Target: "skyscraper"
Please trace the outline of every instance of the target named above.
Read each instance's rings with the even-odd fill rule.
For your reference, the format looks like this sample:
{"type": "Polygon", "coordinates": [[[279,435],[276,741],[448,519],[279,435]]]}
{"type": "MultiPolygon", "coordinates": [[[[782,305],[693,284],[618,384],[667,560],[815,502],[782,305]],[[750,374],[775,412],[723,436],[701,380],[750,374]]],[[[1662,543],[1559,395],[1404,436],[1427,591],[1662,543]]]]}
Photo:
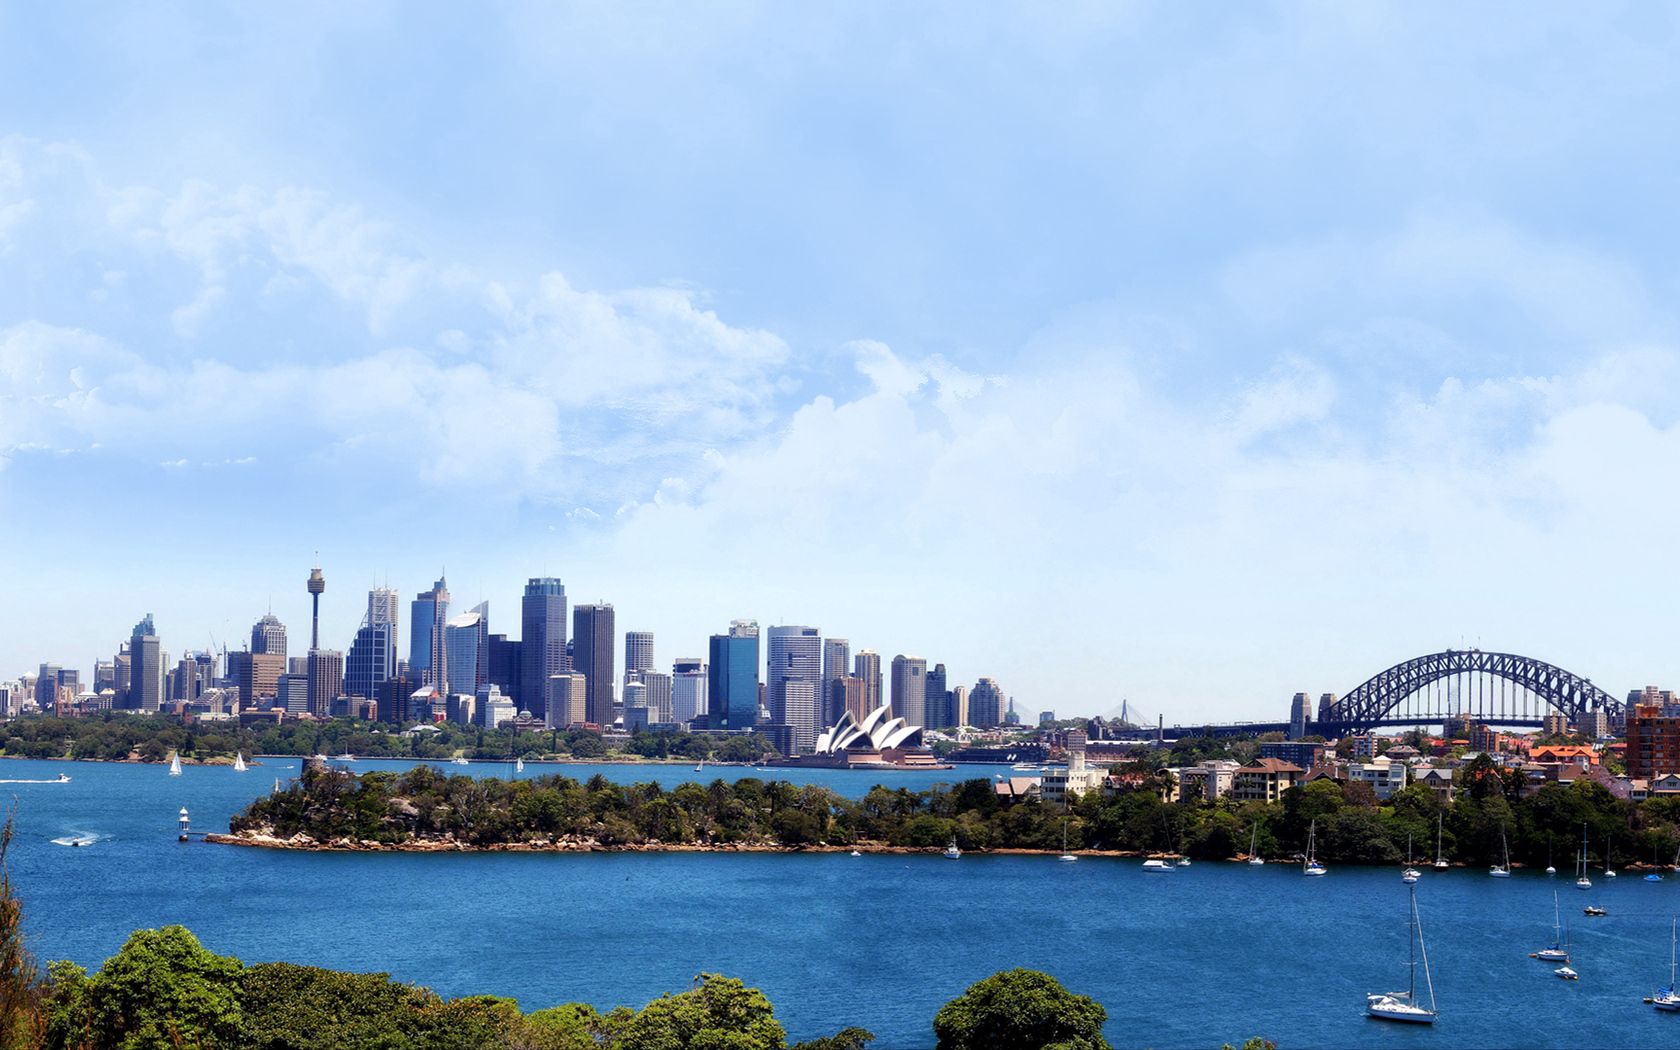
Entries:
{"type": "Polygon", "coordinates": [[[866,711],[872,712],[880,707],[883,699],[881,661],[878,653],[873,650],[867,649],[857,652],[854,661],[854,675],[863,681],[863,702],[866,711]]]}
{"type": "Polygon", "coordinates": [[[626,631],[625,636],[625,682],[633,681],[638,672],[652,670],[654,666],[654,640],[652,632],[642,631],[626,631]]]}
{"type": "Polygon", "coordinates": [[[792,726],[795,750],[807,751],[812,748],[821,729],[819,703],[822,685],[822,641],[819,629],[805,626],[773,626],[768,629],[767,650],[767,698],[772,722],[792,726]]]}
{"type": "Polygon", "coordinates": [[[831,726],[837,721],[841,710],[841,701],[836,700],[836,683],[848,675],[850,660],[849,639],[832,637],[823,639],[821,705],[819,719],[824,728],[831,726]]]}
{"type": "Polygon", "coordinates": [[[384,695],[384,684],[397,674],[397,626],[392,622],[364,622],[358,630],[346,658],[345,691],[348,695],[379,701],[384,695]]]}
{"type": "Polygon", "coordinates": [[[287,634],[285,626],[271,612],[264,615],[252,628],[250,651],[255,654],[264,654],[277,655],[283,658],[287,655],[287,634]]]}
{"type": "Polygon", "coordinates": [[[968,695],[968,724],[978,729],[990,729],[1002,724],[1004,716],[1005,698],[1000,686],[993,678],[981,677],[968,695]]]}
{"type": "Polygon", "coordinates": [[[449,621],[445,626],[446,677],[448,693],[476,696],[480,688],[488,683],[488,606],[485,601],[449,621]]]}
{"type": "Polygon", "coordinates": [[[728,635],[711,635],[709,650],[708,707],[712,727],[732,730],[751,729],[757,723],[758,701],[758,626],[755,621],[737,620],[732,622],[728,635]]]}
{"type": "MultiPolygon", "coordinates": [[[[567,654],[567,600],[564,585],[560,579],[551,577],[534,577],[528,579],[521,602],[520,683],[512,692],[519,707],[538,717],[546,717],[549,678],[570,669],[567,654]]],[[[564,726],[568,722],[563,712],[556,724],[564,726]]]]}
{"type": "Polygon", "coordinates": [[[904,718],[907,724],[918,726],[926,726],[925,692],[927,663],[925,659],[900,654],[893,659],[891,667],[891,689],[892,715],[904,718]]]}
{"type": "Polygon", "coordinates": [[[388,624],[392,626],[394,635],[399,619],[400,594],[396,589],[388,587],[375,587],[369,591],[367,619],[368,624],[388,624]]]}
{"type": "Polygon", "coordinates": [[[163,671],[160,641],[156,634],[152,614],[148,613],[134,628],[130,640],[131,676],[130,707],[148,711],[159,711],[163,693],[163,671]]]}
{"type": "Polygon", "coordinates": [[[447,681],[446,674],[445,631],[447,623],[450,598],[445,579],[441,576],[430,591],[420,593],[411,604],[411,640],[409,662],[409,675],[424,685],[431,685],[444,690],[447,681]]]}
{"type": "Polygon", "coordinates": [[[953,715],[950,709],[950,696],[947,686],[947,672],[944,663],[938,663],[928,672],[925,680],[924,695],[925,726],[929,728],[947,728],[955,724],[953,715]]]}
{"type": "Polygon", "coordinates": [[[587,677],[586,721],[605,727],[613,723],[615,668],[615,615],[612,604],[599,603],[575,606],[573,625],[573,666],[587,677]]]}
{"type": "Polygon", "coordinates": [[[674,721],[685,727],[691,721],[706,714],[708,710],[707,679],[707,665],[697,658],[679,658],[673,663],[672,700],[672,716],[674,721]]]}
{"type": "Polygon", "coordinates": [[[306,584],[308,593],[312,596],[312,617],[311,650],[319,648],[319,599],[325,588],[324,576],[318,563],[311,571],[306,584]]]}
{"type": "Polygon", "coordinates": [[[309,711],[318,718],[330,717],[333,703],[341,695],[344,676],[344,654],[340,651],[315,648],[308,653],[306,699],[309,711]]]}

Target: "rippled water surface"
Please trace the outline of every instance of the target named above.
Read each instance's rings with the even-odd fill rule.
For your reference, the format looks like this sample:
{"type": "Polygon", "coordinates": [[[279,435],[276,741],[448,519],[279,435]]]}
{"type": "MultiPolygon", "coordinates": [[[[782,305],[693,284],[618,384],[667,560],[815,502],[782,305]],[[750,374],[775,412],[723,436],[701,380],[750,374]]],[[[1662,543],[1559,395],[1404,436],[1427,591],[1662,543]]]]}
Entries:
{"type": "MultiPolygon", "coordinates": [[[[451,994],[515,995],[527,1009],[569,1000],[638,1005],[662,992],[683,990],[699,971],[728,972],[764,989],[796,1039],[858,1023],[878,1033],[878,1048],[929,1046],[933,1013],[968,984],[1001,968],[1042,968],[1108,1008],[1108,1036],[1117,1046],[1208,1047],[1262,1033],[1286,1047],[1680,1047],[1680,1015],[1659,1015],[1639,1000],[1667,978],[1670,916],[1680,909],[1680,875],[1650,884],[1631,871],[1582,893],[1566,879],[1522,872],[1505,881],[1477,872],[1426,873],[1417,887],[1442,1018],[1429,1029],[1366,1020],[1363,994],[1405,986],[1405,892],[1395,870],[1338,868],[1322,879],[1303,879],[1294,867],[1200,864],[1165,875],[1144,875],[1135,860],[983,857],[714,854],[486,855],[351,855],[278,852],[174,841],[177,810],[188,806],[196,830],[224,830],[230,814],[298,769],[296,760],[272,760],[240,775],[227,768],[191,768],[173,779],[160,766],[0,762],[0,779],[73,777],[71,784],[0,784],[19,804],[11,867],[38,955],[96,966],[135,928],[184,923],[216,952],[391,974],[451,994]],[[1550,939],[1553,890],[1560,894],[1582,980],[1566,984],[1527,955],[1550,939]],[[1582,917],[1587,902],[1606,906],[1608,918],[1582,917]],[[96,836],[85,848],[54,843],[96,836]]],[[[914,789],[968,774],[711,769],[528,764],[526,776],[558,769],[572,776],[676,782],[755,775],[822,783],[855,798],[877,782],[914,789]]],[[[477,764],[449,771],[506,776],[509,766],[477,764]]],[[[404,768],[408,762],[365,761],[353,769],[404,768]]]]}

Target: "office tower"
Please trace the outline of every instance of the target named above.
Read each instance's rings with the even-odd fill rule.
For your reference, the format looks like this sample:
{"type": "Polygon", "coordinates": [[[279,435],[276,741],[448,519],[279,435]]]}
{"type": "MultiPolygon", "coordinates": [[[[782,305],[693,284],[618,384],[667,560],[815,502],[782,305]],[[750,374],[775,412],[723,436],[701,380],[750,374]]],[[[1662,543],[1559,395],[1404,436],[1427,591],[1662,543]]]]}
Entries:
{"type": "Polygon", "coordinates": [[[841,709],[836,699],[836,683],[848,675],[850,668],[850,651],[849,640],[844,638],[826,638],[823,642],[822,669],[822,686],[821,690],[822,708],[819,717],[824,728],[834,725],[838,719],[841,709]]]}
{"type": "Polygon", "coordinates": [[[92,685],[94,693],[100,693],[108,689],[115,691],[116,684],[115,673],[115,662],[95,659],[92,685]]]}
{"type": "Polygon", "coordinates": [[[821,729],[818,702],[822,679],[822,639],[818,628],[803,626],[773,626],[768,629],[766,691],[772,723],[792,726],[795,750],[810,751],[821,729]]]}
{"type": "Polygon", "coordinates": [[[893,716],[904,718],[907,724],[917,726],[926,726],[925,694],[927,663],[923,658],[899,654],[893,660],[891,666],[891,699],[893,716]]]}
{"type": "Polygon", "coordinates": [[[872,650],[866,649],[858,652],[854,660],[854,675],[863,681],[865,710],[872,712],[880,707],[883,701],[882,680],[882,670],[879,654],[872,650]]]}
{"type": "Polygon", "coordinates": [[[517,704],[537,717],[545,717],[547,683],[551,676],[570,670],[567,654],[567,602],[565,589],[561,579],[550,577],[528,578],[521,603],[520,683],[513,691],[517,704]]]}
{"type": "Polygon", "coordinates": [[[172,676],[169,695],[171,699],[191,703],[199,698],[198,664],[195,653],[188,653],[179,660],[172,676]]]}
{"type": "Polygon", "coordinates": [[[445,628],[446,674],[446,692],[477,696],[480,687],[488,683],[488,605],[482,603],[449,620],[445,628]]]}
{"type": "Polygon", "coordinates": [[[310,711],[310,703],[309,674],[287,673],[279,676],[276,684],[274,697],[276,706],[290,714],[302,714],[310,711]]]}
{"type": "Polygon", "coordinates": [[[528,711],[540,717],[545,690],[539,690],[539,695],[528,701],[529,691],[523,689],[524,674],[522,642],[515,640],[510,641],[505,634],[489,634],[488,640],[487,681],[498,686],[503,694],[513,699],[521,711],[528,711]]]}
{"type": "Polygon", "coordinates": [[[615,621],[613,605],[604,603],[575,606],[573,624],[573,667],[587,678],[586,721],[604,727],[613,723],[614,684],[615,677],[614,662],[615,621]]]}
{"type": "Polygon", "coordinates": [[[307,656],[289,656],[284,659],[285,667],[285,673],[302,675],[306,675],[308,670],[307,656]]]}
{"type": "Polygon", "coordinates": [[[699,658],[677,658],[673,665],[672,682],[672,719],[685,729],[692,720],[706,715],[708,710],[707,681],[707,666],[699,658]]]}
{"type": "Polygon", "coordinates": [[[44,710],[50,709],[56,704],[58,692],[59,665],[48,663],[39,664],[39,669],[35,684],[35,697],[36,705],[44,710]]]}
{"type": "Polygon", "coordinates": [[[836,724],[841,716],[849,713],[854,720],[861,723],[867,716],[870,710],[866,706],[863,680],[853,675],[848,675],[835,680],[832,684],[829,702],[836,724]]]}
{"type": "Polygon", "coordinates": [[[517,711],[511,698],[504,696],[496,685],[486,683],[476,693],[476,714],[479,724],[488,729],[494,729],[516,717],[517,711]]]}
{"type": "Polygon", "coordinates": [[[424,686],[429,685],[444,689],[447,681],[446,672],[445,636],[450,598],[444,577],[440,577],[431,590],[419,594],[411,604],[411,633],[409,663],[409,674],[424,686]]]}
{"type": "Polygon", "coordinates": [[[623,714],[622,723],[624,731],[633,732],[646,729],[651,721],[650,712],[647,706],[646,687],[640,680],[627,682],[623,689],[623,714]]]}
{"type": "Polygon", "coordinates": [[[341,695],[344,675],[344,653],[336,650],[312,649],[308,655],[306,676],[308,710],[318,718],[331,716],[333,702],[341,695]]]}
{"type": "Polygon", "coordinates": [[[947,728],[955,723],[949,709],[949,693],[947,687],[947,672],[944,663],[937,663],[926,675],[924,690],[924,708],[927,728],[947,728]]]}
{"type": "Polygon", "coordinates": [[[637,672],[652,670],[654,666],[654,641],[652,632],[642,631],[626,631],[625,636],[625,681],[630,681],[637,672]]]}
{"type": "Polygon", "coordinates": [[[318,563],[312,569],[307,581],[307,590],[312,598],[312,617],[311,650],[319,648],[319,599],[325,588],[324,576],[318,563]]]}
{"type": "Polygon", "coordinates": [[[271,612],[264,615],[252,628],[250,651],[253,653],[278,655],[283,658],[287,655],[287,634],[285,626],[271,612]]]}
{"type": "Polygon", "coordinates": [[[384,694],[384,683],[397,675],[397,644],[398,626],[393,618],[386,618],[388,614],[394,614],[396,592],[384,588],[370,592],[368,613],[354,638],[346,659],[345,691],[348,695],[380,701],[384,694]],[[381,597],[376,605],[376,595],[381,597]],[[388,602],[383,595],[390,595],[388,602]]]}
{"type": "Polygon", "coordinates": [[[737,620],[732,622],[728,635],[711,635],[709,647],[708,709],[712,727],[730,730],[749,730],[757,724],[759,700],[758,665],[758,626],[756,621],[737,620]]]}
{"type": "Polygon", "coordinates": [[[1005,699],[1000,686],[993,678],[981,677],[969,694],[968,701],[969,725],[981,729],[994,728],[1003,723],[1005,699]]]}
{"type": "Polygon", "coordinates": [[[254,709],[259,707],[259,699],[277,697],[280,678],[287,673],[286,658],[276,654],[246,652],[228,653],[228,673],[239,693],[239,701],[242,709],[254,709]]]}
{"type": "Polygon", "coordinates": [[[587,719],[587,676],[573,670],[550,676],[545,691],[545,724],[550,728],[563,728],[574,725],[582,725],[587,719]]]}
{"type": "Polygon", "coordinates": [[[672,674],[650,669],[646,669],[638,672],[638,680],[645,688],[645,700],[649,713],[649,722],[662,724],[673,722],[673,696],[674,682],[672,674]]]}
{"type": "Polygon", "coordinates": [[[386,680],[381,686],[377,700],[377,721],[393,725],[402,725],[411,720],[412,715],[410,697],[414,690],[413,681],[403,674],[399,673],[386,680]]]}
{"type": "Polygon", "coordinates": [[[960,685],[955,685],[949,690],[950,700],[950,709],[952,713],[952,726],[970,726],[969,715],[968,694],[966,688],[960,685]]]}
{"type": "Polygon", "coordinates": [[[125,641],[119,644],[119,650],[113,658],[113,674],[115,703],[118,707],[125,708],[129,707],[129,701],[132,688],[132,656],[129,642],[125,641]]]}
{"type": "Polygon", "coordinates": [[[131,678],[129,704],[131,708],[156,712],[161,707],[163,675],[160,641],[156,634],[152,616],[149,612],[134,628],[130,640],[131,678]]]}
{"type": "Polygon", "coordinates": [[[400,594],[395,588],[385,587],[370,588],[368,600],[367,622],[371,624],[390,624],[395,628],[399,621],[400,594]]]}

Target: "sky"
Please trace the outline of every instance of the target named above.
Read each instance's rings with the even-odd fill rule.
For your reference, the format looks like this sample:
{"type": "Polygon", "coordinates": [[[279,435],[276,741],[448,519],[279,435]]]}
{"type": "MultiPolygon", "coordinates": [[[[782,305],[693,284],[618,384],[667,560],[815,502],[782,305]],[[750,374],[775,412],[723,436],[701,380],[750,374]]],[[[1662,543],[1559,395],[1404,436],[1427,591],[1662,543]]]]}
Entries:
{"type": "Polygon", "coordinates": [[[1472,645],[1548,659],[1611,690],[1680,685],[1673,582],[1680,573],[1680,387],[1677,13],[1657,4],[566,4],[44,5],[0,2],[0,677],[108,656],[149,611],[168,651],[240,644],[269,607],[306,639],[309,567],[324,568],[323,643],[346,647],[376,583],[414,595],[444,571],[458,603],[490,602],[491,630],[518,635],[518,596],[527,576],[561,576],[572,601],[612,601],[620,629],[654,630],[659,662],[696,654],[734,618],[812,625],[864,647],[947,663],[953,683],[994,676],[1024,712],[1163,714],[1167,720],[1285,719],[1293,692],[1343,692],[1401,659],[1472,645]]]}

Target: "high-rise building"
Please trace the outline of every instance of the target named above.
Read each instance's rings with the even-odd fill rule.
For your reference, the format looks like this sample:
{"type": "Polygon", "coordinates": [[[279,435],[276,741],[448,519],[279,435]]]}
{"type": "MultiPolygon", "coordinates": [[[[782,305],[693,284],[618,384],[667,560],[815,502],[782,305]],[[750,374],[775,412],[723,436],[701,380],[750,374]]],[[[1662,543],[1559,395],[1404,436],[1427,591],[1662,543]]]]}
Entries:
{"type": "Polygon", "coordinates": [[[784,625],[768,628],[766,681],[768,705],[772,722],[792,726],[794,746],[797,751],[811,751],[821,730],[819,701],[822,679],[822,641],[820,632],[816,627],[784,625]]]}
{"type": "Polygon", "coordinates": [[[624,636],[625,644],[625,681],[629,682],[639,672],[651,670],[655,667],[654,658],[654,637],[652,632],[644,631],[627,631],[624,636]]]}
{"type": "Polygon", "coordinates": [[[251,653],[280,655],[283,659],[287,654],[287,634],[285,626],[271,612],[264,615],[252,628],[250,649],[251,653]]]}
{"type": "Polygon", "coordinates": [[[709,648],[708,707],[712,727],[730,730],[752,729],[757,723],[758,705],[759,630],[756,621],[738,620],[732,622],[728,635],[711,635],[709,648]]]}
{"type": "Polygon", "coordinates": [[[993,678],[981,677],[968,695],[968,716],[967,724],[980,729],[991,729],[1004,723],[1005,697],[998,683],[993,678]]]}
{"type": "Polygon", "coordinates": [[[873,711],[879,708],[884,698],[882,669],[879,654],[869,648],[858,652],[854,659],[854,675],[863,681],[864,704],[867,711],[873,711]]]}
{"type": "Polygon", "coordinates": [[[488,683],[488,604],[483,602],[469,610],[449,620],[445,628],[446,674],[446,691],[451,694],[477,695],[480,688],[488,683]]]}
{"type": "Polygon", "coordinates": [[[375,587],[369,591],[368,608],[366,622],[370,624],[386,624],[391,625],[395,636],[399,621],[400,594],[395,588],[385,587],[375,587]]]}
{"type": "Polygon", "coordinates": [[[832,709],[837,712],[836,723],[840,715],[850,714],[854,721],[861,723],[871,711],[866,705],[863,680],[851,674],[833,682],[830,700],[832,709]]]}
{"type": "Polygon", "coordinates": [[[583,724],[587,719],[587,676],[571,670],[551,676],[545,694],[545,724],[550,728],[564,728],[568,726],[583,724]]]}
{"type": "Polygon", "coordinates": [[[255,709],[261,706],[258,700],[276,698],[280,680],[287,671],[287,657],[277,654],[246,652],[228,653],[228,673],[238,691],[241,709],[255,709]]]}
{"type": "Polygon", "coordinates": [[[320,719],[331,715],[332,704],[341,695],[344,676],[344,654],[339,650],[312,649],[308,655],[307,670],[307,702],[310,712],[320,719]]]}
{"type": "Polygon", "coordinates": [[[35,704],[43,710],[51,710],[56,703],[58,694],[59,665],[50,663],[41,663],[35,682],[35,704]]]}
{"type": "Polygon", "coordinates": [[[113,661],[113,675],[115,703],[120,707],[129,708],[132,689],[132,655],[129,641],[119,643],[119,650],[115,655],[113,661]]]}
{"type": "Polygon", "coordinates": [[[384,684],[397,675],[397,624],[388,621],[376,622],[364,621],[355,636],[346,658],[345,691],[348,695],[380,701],[384,694],[384,684]]]}
{"type": "Polygon", "coordinates": [[[1629,778],[1649,779],[1680,772],[1680,716],[1665,712],[1664,705],[1642,702],[1629,710],[1626,722],[1626,767],[1629,778]]]}
{"type": "Polygon", "coordinates": [[[673,710],[673,700],[674,680],[672,674],[650,669],[638,672],[640,684],[645,688],[645,701],[649,711],[649,718],[651,723],[669,723],[674,721],[673,710]]]}
{"type": "Polygon", "coordinates": [[[691,721],[707,714],[708,708],[707,681],[707,665],[698,658],[679,658],[673,663],[672,686],[672,719],[684,727],[691,721]]]}
{"type": "Polygon", "coordinates": [[[307,581],[307,590],[312,598],[312,615],[311,650],[319,648],[319,599],[325,588],[324,576],[318,563],[312,569],[307,581]]]}
{"type": "Polygon", "coordinates": [[[954,716],[950,709],[950,696],[947,686],[947,672],[944,663],[938,663],[927,673],[924,690],[924,707],[926,719],[925,725],[929,728],[948,728],[954,724],[954,716]]]}
{"type": "Polygon", "coordinates": [[[841,710],[836,699],[836,683],[850,673],[850,647],[848,639],[832,637],[823,639],[822,662],[822,709],[819,716],[820,721],[824,728],[836,724],[841,710]]]}
{"type": "Polygon", "coordinates": [[[156,712],[161,706],[163,691],[163,672],[160,642],[155,630],[152,616],[149,612],[134,628],[130,641],[131,673],[130,708],[156,712]]]}
{"type": "Polygon", "coordinates": [[[573,667],[587,678],[586,721],[605,727],[613,723],[615,668],[615,613],[610,603],[576,605],[573,620],[573,667]]]}
{"type": "Polygon", "coordinates": [[[926,683],[927,661],[923,658],[900,654],[894,657],[891,666],[891,699],[893,716],[904,718],[908,725],[926,726],[926,683]]]}
{"type": "Polygon", "coordinates": [[[411,635],[409,661],[409,674],[424,686],[433,686],[441,690],[445,688],[447,681],[445,634],[447,623],[450,597],[444,577],[440,577],[431,590],[419,594],[411,604],[411,635]]]}
{"type": "MultiPolygon", "coordinates": [[[[489,683],[497,685],[504,695],[509,696],[525,711],[532,711],[532,705],[524,701],[529,692],[523,689],[523,650],[521,641],[511,640],[504,634],[489,634],[488,639],[487,675],[489,683]]],[[[534,715],[542,711],[542,703],[533,701],[535,708],[534,715]]]]}
{"type": "MultiPolygon", "coordinates": [[[[570,670],[567,654],[567,598],[562,580],[552,577],[528,578],[521,601],[520,683],[511,691],[517,704],[537,717],[546,717],[548,682],[551,676],[570,670]]],[[[558,724],[567,724],[563,714],[558,724]]]]}
{"type": "Polygon", "coordinates": [[[966,726],[971,725],[969,718],[969,702],[967,689],[960,685],[955,685],[949,690],[951,711],[953,712],[953,726],[966,726]]]}

